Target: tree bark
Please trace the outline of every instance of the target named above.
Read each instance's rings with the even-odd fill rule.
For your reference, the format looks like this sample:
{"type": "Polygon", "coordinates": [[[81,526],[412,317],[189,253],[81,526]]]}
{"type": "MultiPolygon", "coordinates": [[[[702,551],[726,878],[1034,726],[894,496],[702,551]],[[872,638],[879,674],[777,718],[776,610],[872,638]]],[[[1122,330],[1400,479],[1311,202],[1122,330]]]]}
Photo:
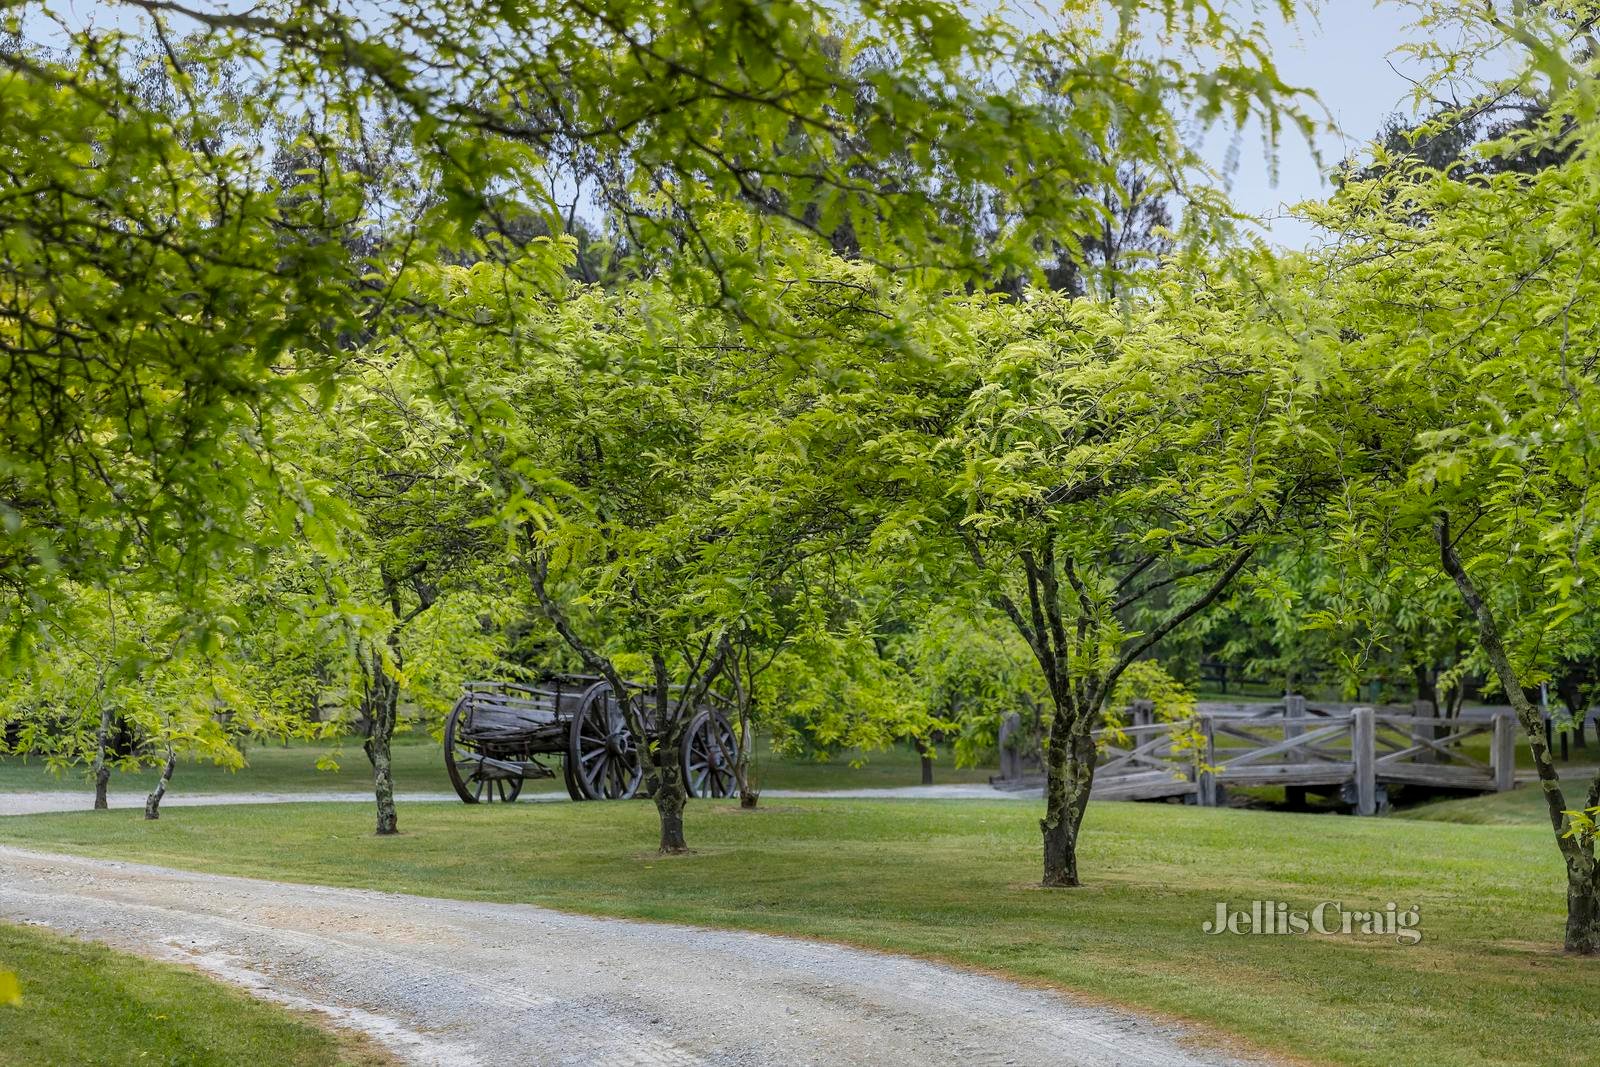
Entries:
{"type": "Polygon", "coordinates": [[[391,744],[397,716],[398,684],[384,667],[381,657],[375,650],[371,658],[372,676],[372,689],[369,695],[367,712],[370,724],[370,732],[364,746],[373,770],[376,807],[376,834],[382,836],[397,834],[398,830],[391,759],[391,744]]]}
{"type": "Polygon", "coordinates": [[[95,791],[94,810],[109,810],[108,798],[109,768],[107,757],[107,750],[112,722],[112,714],[109,707],[102,705],[96,736],[96,753],[93,767],[94,771],[95,791]]]}
{"type": "Polygon", "coordinates": [[[1545,737],[1539,712],[1529,700],[1505,649],[1499,622],[1460,561],[1451,540],[1448,516],[1441,513],[1435,520],[1435,532],[1444,571],[1454,580],[1460,595],[1478,624],[1480,644],[1527,737],[1557,844],[1566,868],[1568,909],[1564,941],[1565,951],[1590,956],[1600,951],[1600,872],[1596,865],[1593,842],[1568,836],[1567,804],[1545,737]]]}
{"type": "Polygon", "coordinates": [[[1041,821],[1044,850],[1044,869],[1042,883],[1045,887],[1066,888],[1079,886],[1077,849],[1090,795],[1097,758],[1097,750],[1092,734],[1093,714],[1074,708],[1065,711],[1058,709],[1052,724],[1051,739],[1046,762],[1046,815],[1041,821]]]}
{"type": "Polygon", "coordinates": [[[652,660],[655,675],[656,737],[653,744],[648,745],[653,789],[660,827],[659,853],[664,854],[681,854],[689,851],[684,834],[683,815],[687,800],[681,757],[684,718],[689,701],[689,693],[685,691],[676,703],[671,698],[668,672],[664,657],[653,653],[652,660]]]}
{"type": "Polygon", "coordinates": [[[173,747],[170,743],[167,747],[165,763],[154,789],[147,797],[144,814],[146,820],[159,820],[159,806],[167,791],[176,766],[176,755],[173,747]]]}
{"type": "Polygon", "coordinates": [[[664,761],[670,765],[660,769],[659,778],[660,783],[655,795],[660,827],[659,852],[663,854],[681,854],[689,851],[684,832],[683,813],[687,800],[681,770],[671,765],[677,761],[669,756],[666,745],[662,745],[660,750],[664,761]]]}
{"type": "Polygon", "coordinates": [[[662,731],[651,755],[651,777],[654,781],[654,797],[660,824],[659,852],[663,854],[678,854],[690,851],[685,838],[683,817],[687,796],[681,761],[682,733],[681,724],[673,723],[662,731]]]}

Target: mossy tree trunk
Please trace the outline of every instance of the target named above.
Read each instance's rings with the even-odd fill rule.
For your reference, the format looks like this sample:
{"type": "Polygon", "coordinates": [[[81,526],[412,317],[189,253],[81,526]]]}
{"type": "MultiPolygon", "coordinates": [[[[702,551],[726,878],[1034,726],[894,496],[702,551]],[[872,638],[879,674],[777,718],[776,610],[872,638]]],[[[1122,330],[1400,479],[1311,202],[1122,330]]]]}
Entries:
{"type": "MultiPolygon", "coordinates": [[[[369,725],[369,732],[364,747],[373,771],[376,806],[376,833],[381,836],[399,833],[395,801],[391,749],[398,711],[399,687],[394,677],[386,668],[382,654],[374,650],[369,657],[369,673],[365,712],[369,725]]],[[[393,653],[398,658],[399,653],[396,649],[393,653]]]]}
{"type": "Polygon", "coordinates": [[[651,656],[654,675],[655,740],[647,746],[650,757],[650,780],[659,819],[659,851],[663,854],[681,854],[689,851],[685,836],[683,819],[687,796],[682,766],[682,749],[685,713],[671,695],[669,674],[665,659],[659,652],[651,656]]]}

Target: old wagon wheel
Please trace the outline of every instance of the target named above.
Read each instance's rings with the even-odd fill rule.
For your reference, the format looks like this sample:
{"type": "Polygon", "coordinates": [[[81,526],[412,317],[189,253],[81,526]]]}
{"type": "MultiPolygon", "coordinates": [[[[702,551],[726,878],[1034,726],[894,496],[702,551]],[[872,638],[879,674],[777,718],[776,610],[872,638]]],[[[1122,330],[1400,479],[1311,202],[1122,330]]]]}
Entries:
{"type": "Polygon", "coordinates": [[[622,709],[613,697],[609,685],[600,684],[590,690],[571,722],[566,770],[570,794],[576,799],[628,799],[637,793],[644,774],[637,743],[630,730],[622,709]]]}
{"type": "Polygon", "coordinates": [[[718,710],[701,711],[691,722],[682,744],[682,757],[685,788],[690,795],[698,797],[727,797],[733,795],[735,788],[734,764],[737,750],[734,733],[726,718],[718,710]]]}
{"type": "Polygon", "coordinates": [[[447,773],[456,792],[463,802],[471,804],[494,802],[497,798],[503,802],[514,802],[520,794],[524,777],[511,774],[486,762],[495,758],[488,747],[464,734],[467,724],[468,698],[464,697],[456,703],[447,719],[444,734],[444,750],[447,773]]]}

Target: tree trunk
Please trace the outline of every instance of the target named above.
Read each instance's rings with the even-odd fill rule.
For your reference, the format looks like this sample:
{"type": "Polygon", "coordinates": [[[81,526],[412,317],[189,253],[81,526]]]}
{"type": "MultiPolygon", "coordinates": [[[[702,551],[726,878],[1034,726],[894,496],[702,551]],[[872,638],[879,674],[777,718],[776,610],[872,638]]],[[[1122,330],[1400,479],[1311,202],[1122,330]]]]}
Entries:
{"type": "Polygon", "coordinates": [[[742,809],[754,809],[758,806],[759,793],[752,784],[750,770],[750,756],[754,741],[752,730],[750,711],[750,698],[740,700],[739,713],[740,730],[738,748],[735,757],[734,771],[742,809]]]}
{"type": "Polygon", "coordinates": [[[918,737],[916,744],[921,764],[921,785],[930,786],[934,784],[933,763],[933,757],[931,745],[924,739],[918,737]]]}
{"type": "Polygon", "coordinates": [[[1498,620],[1464,568],[1451,542],[1447,515],[1436,518],[1435,531],[1443,565],[1478,624],[1480,644],[1524,730],[1538,774],[1558,848],[1566,865],[1568,912],[1564,943],[1566,951],[1590,956],[1600,951],[1600,872],[1596,865],[1593,841],[1567,836],[1568,820],[1564,812],[1569,808],[1547,743],[1538,709],[1530,702],[1505,649],[1498,620]]]}
{"type": "Polygon", "coordinates": [[[1579,955],[1600,955],[1600,877],[1591,858],[1586,870],[1568,868],[1568,912],[1564,935],[1564,950],[1579,955]]]}
{"type": "Polygon", "coordinates": [[[95,797],[94,810],[109,810],[108,798],[109,768],[107,757],[107,750],[112,722],[111,708],[102,706],[96,736],[96,753],[94,763],[95,797]]]}
{"type": "MultiPolygon", "coordinates": [[[[375,649],[371,657],[372,682],[366,711],[370,726],[370,732],[364,746],[373,769],[376,804],[376,834],[384,836],[398,833],[391,759],[391,742],[396,722],[399,691],[397,681],[386,670],[380,654],[375,649]]],[[[391,652],[398,659],[398,649],[391,652]]]]}
{"type": "Polygon", "coordinates": [[[145,820],[159,820],[159,806],[167,791],[176,766],[176,757],[174,749],[170,743],[167,747],[165,763],[154,790],[147,797],[145,808],[145,820]]]}
{"type": "Polygon", "coordinates": [[[1442,717],[1443,710],[1440,704],[1437,687],[1438,667],[1419,663],[1413,665],[1413,674],[1415,683],[1416,699],[1432,705],[1434,718],[1442,717]]]}
{"type": "Polygon", "coordinates": [[[678,854],[689,852],[685,837],[683,816],[687,798],[681,763],[681,730],[674,725],[665,730],[655,748],[652,776],[655,780],[654,796],[660,824],[660,838],[659,851],[663,854],[678,854]]]}
{"type": "Polygon", "coordinates": [[[659,853],[664,854],[681,854],[689,851],[684,834],[683,815],[687,800],[681,756],[685,719],[693,713],[688,691],[675,701],[671,698],[668,672],[664,656],[652,654],[655,683],[653,696],[655,704],[655,736],[647,747],[651,781],[660,824],[659,853]]]}
{"type": "Polygon", "coordinates": [[[1080,885],[1077,862],[1077,848],[1083,817],[1087,807],[1095,769],[1096,747],[1089,727],[1093,717],[1058,705],[1052,723],[1050,743],[1046,756],[1046,816],[1041,821],[1044,849],[1044,867],[1042,884],[1046,887],[1075,887],[1080,885]]]}
{"type": "Polygon", "coordinates": [[[738,656],[726,654],[731,651],[730,643],[724,638],[723,649],[727,663],[726,671],[733,687],[738,723],[738,737],[733,769],[742,809],[754,809],[758,803],[759,793],[753,786],[750,774],[751,753],[754,745],[751,710],[755,699],[753,681],[741,667],[738,656]]]}

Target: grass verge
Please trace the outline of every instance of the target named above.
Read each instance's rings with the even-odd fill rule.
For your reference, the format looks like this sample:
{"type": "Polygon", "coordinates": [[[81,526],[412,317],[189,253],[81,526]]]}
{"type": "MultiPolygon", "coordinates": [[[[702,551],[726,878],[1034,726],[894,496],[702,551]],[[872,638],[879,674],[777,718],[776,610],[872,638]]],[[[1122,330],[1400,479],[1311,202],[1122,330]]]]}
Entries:
{"type": "Polygon", "coordinates": [[[1073,891],[1039,891],[1037,811],[1025,804],[913,801],[781,800],[749,813],[730,803],[693,803],[688,817],[692,856],[664,861],[653,853],[654,811],[647,803],[516,806],[406,805],[401,812],[402,837],[378,840],[363,805],[308,805],[188,809],[149,825],[130,813],[31,816],[0,820],[0,841],[33,848],[133,859],[207,871],[472,899],[531,902],[587,913],[698,923],[820,938],[946,959],[1200,1023],[1254,1044],[1318,1061],[1372,1064],[1576,1064],[1593,1062],[1592,1035],[1600,1029],[1600,963],[1563,957],[1558,950],[1563,914],[1562,876],[1547,829],[1104,803],[1091,807],[1082,867],[1090,885],[1073,891]],[[1424,941],[1412,947],[1382,937],[1206,935],[1201,928],[1221,900],[1248,907],[1252,900],[1281,900],[1300,910],[1330,899],[1349,907],[1420,906],[1424,941]]]}
{"type": "Polygon", "coordinates": [[[318,1066],[332,1064],[374,1067],[398,1062],[354,1033],[329,1030],[310,1017],[269,1005],[180,966],[152,962],[38,929],[0,923],[0,969],[17,974],[22,990],[21,1003],[0,1006],[0,1062],[22,1065],[96,1064],[105,1065],[185,1064],[200,1067],[271,1064],[318,1066]]]}

